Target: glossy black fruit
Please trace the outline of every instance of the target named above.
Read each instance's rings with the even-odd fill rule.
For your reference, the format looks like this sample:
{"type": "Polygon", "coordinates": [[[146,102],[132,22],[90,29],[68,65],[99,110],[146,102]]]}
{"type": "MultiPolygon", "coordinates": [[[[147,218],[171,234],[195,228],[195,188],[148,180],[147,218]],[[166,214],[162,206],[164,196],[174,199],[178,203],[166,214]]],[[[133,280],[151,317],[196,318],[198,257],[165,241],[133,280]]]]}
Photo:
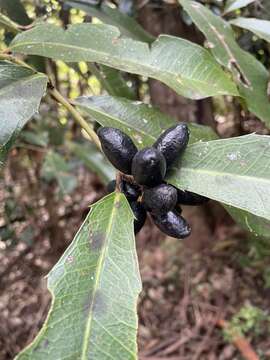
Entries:
{"type": "Polygon", "coordinates": [[[184,205],[192,205],[190,206],[197,205],[201,205],[209,201],[209,198],[203,196],[192,192],[186,191],[181,190],[177,189],[177,194],[178,200],[177,198],[177,203],[184,205]]]}
{"type": "Polygon", "coordinates": [[[175,238],[179,238],[181,239],[186,237],[190,235],[191,231],[191,229],[189,225],[184,218],[174,211],[169,211],[168,213],[160,215],[156,215],[152,214],[152,217],[155,223],[160,230],[167,235],[175,238]]]}
{"type": "Polygon", "coordinates": [[[137,183],[142,185],[146,185],[150,187],[160,184],[163,180],[166,172],[166,161],[163,155],[155,148],[151,147],[152,148],[146,148],[137,152],[133,159],[132,164],[132,174],[134,178],[137,183]]]}
{"type": "Polygon", "coordinates": [[[122,190],[121,190],[125,195],[129,202],[130,201],[136,201],[141,194],[141,190],[139,186],[138,185],[134,183],[130,183],[126,181],[123,180],[122,183],[122,190]]]}
{"type": "Polygon", "coordinates": [[[181,153],[186,147],[188,143],[189,139],[189,131],[187,125],[183,123],[181,123],[168,129],[163,133],[161,135],[154,144],[153,146],[159,150],[164,156],[167,162],[167,168],[178,158],[181,153]]]}
{"type": "Polygon", "coordinates": [[[142,204],[136,201],[134,201],[130,203],[130,205],[136,219],[134,219],[134,231],[136,235],[139,231],[140,231],[144,224],[146,219],[146,211],[142,205],[142,204]]]}
{"type": "Polygon", "coordinates": [[[146,210],[156,214],[160,214],[165,213],[171,210],[173,210],[176,205],[177,201],[177,190],[173,186],[165,184],[161,184],[155,187],[149,188],[144,190],[143,200],[146,210]]]}
{"type": "MultiPolygon", "coordinates": [[[[137,184],[128,182],[129,181],[122,180],[120,184],[120,191],[124,193],[128,201],[136,201],[141,194],[141,192],[140,188],[137,184]]],[[[114,192],[116,187],[116,180],[111,180],[107,185],[107,192],[110,193],[114,192]]]]}
{"type": "Polygon", "coordinates": [[[106,127],[103,127],[98,129],[97,133],[100,140],[103,151],[106,156],[115,167],[122,172],[127,174],[131,174],[131,169],[132,161],[134,157],[137,152],[137,148],[129,136],[128,136],[119,129],[106,127]]]}

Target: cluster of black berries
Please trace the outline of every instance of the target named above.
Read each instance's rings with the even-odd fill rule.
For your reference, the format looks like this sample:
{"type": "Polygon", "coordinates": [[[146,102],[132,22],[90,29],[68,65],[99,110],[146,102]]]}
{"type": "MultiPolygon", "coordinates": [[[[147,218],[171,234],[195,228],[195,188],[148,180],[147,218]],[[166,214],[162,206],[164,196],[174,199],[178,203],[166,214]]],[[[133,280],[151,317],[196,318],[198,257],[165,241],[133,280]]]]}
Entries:
{"type": "MultiPolygon", "coordinates": [[[[156,141],[153,146],[138,150],[131,138],[117,128],[100,127],[97,132],[104,153],[113,165],[122,173],[133,177],[123,175],[119,185],[120,191],[124,193],[135,215],[134,228],[135,234],[141,230],[146,218],[146,211],[149,212],[154,222],[162,232],[172,237],[179,238],[184,238],[190,235],[191,229],[188,223],[181,215],[181,205],[199,205],[209,200],[202,196],[186,191],[182,191],[164,182],[166,172],[187,146],[189,139],[189,131],[187,125],[183,123],[179,124],[166,130],[156,141]]],[[[116,181],[112,180],[107,187],[109,193],[115,190],[116,185],[116,181]]]]}

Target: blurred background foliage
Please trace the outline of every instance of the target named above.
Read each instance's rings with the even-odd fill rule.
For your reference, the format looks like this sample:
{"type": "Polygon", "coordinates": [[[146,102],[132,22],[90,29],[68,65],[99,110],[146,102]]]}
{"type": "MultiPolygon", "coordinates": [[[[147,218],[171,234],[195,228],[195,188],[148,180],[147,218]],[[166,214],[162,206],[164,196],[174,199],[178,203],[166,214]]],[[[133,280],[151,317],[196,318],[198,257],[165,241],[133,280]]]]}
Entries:
{"type": "MultiPolygon", "coordinates": [[[[41,279],[58,259],[69,243],[92,203],[105,194],[104,185],[114,177],[114,170],[95,148],[63,107],[57,105],[49,96],[44,96],[39,112],[24,129],[9,156],[6,166],[0,174],[0,288],[14,295],[0,297],[0,308],[6,308],[2,321],[4,325],[0,333],[0,358],[9,359],[31,340],[41,325],[48,307],[49,299],[44,290],[41,279]],[[17,314],[18,305],[16,297],[21,296],[23,291],[26,295],[21,298],[23,304],[17,314]],[[37,294],[35,300],[28,301],[33,291],[37,294]],[[6,339],[5,335],[13,330],[15,334],[6,339]],[[29,314],[24,314],[25,307],[29,314]]],[[[227,301],[226,314],[232,316],[232,326],[239,326],[240,318],[247,318],[243,331],[248,334],[256,327],[257,322],[266,321],[263,337],[260,332],[252,334],[260,349],[270,348],[266,335],[269,330],[269,316],[260,314],[269,305],[265,296],[270,288],[270,247],[268,239],[254,237],[241,229],[218,204],[212,203],[200,209],[184,210],[194,229],[192,237],[189,241],[187,261],[194,259],[193,276],[202,276],[205,282],[196,283],[194,292],[207,303],[216,302],[214,275],[220,278],[221,287],[228,283],[226,271],[231,272],[231,291],[237,292],[232,301],[225,294],[223,301],[227,301]],[[249,276],[260,286],[255,299],[251,281],[238,287],[238,282],[249,276]],[[249,308],[246,303],[251,303],[259,308],[249,308]],[[253,323],[247,323],[250,315],[253,323]],[[203,256],[207,257],[206,262],[202,261],[203,256]],[[210,260],[214,253],[215,260],[210,260]]],[[[48,74],[61,94],[72,100],[79,96],[101,95],[106,93],[152,104],[178,120],[184,120],[212,126],[222,138],[255,132],[265,134],[270,133],[259,120],[242,107],[238,100],[227,96],[194,101],[183,98],[155,80],[120,72],[101,65],[82,63],[68,65],[61,61],[56,62],[35,56],[28,56],[27,61],[38,70],[48,74]]],[[[141,265],[144,288],[140,305],[140,326],[139,341],[141,349],[151,349],[152,342],[163,340],[179,332],[178,325],[168,321],[175,317],[176,306],[183,295],[183,286],[179,286],[179,279],[185,280],[184,250],[181,244],[165,240],[161,245],[162,236],[149,221],[138,238],[138,251],[141,265]],[[168,319],[165,323],[166,331],[160,330],[165,319],[159,318],[155,302],[163,307],[168,319]]],[[[162,32],[185,38],[203,45],[204,39],[189,17],[174,0],[116,0],[104,2],[109,8],[137,20],[145,31],[142,36],[148,41],[162,32]]],[[[20,25],[22,29],[34,23],[46,21],[65,27],[73,23],[117,21],[101,12],[95,0],[83,0],[76,3],[87,4],[91,11],[85,12],[70,6],[74,1],[40,0],[0,0],[0,11],[20,25]]],[[[270,45],[249,32],[239,28],[234,30],[240,46],[250,52],[269,69],[270,65],[270,45]]],[[[240,16],[253,17],[270,20],[270,1],[254,1],[246,7],[224,15],[227,20],[240,16]]],[[[16,32],[8,30],[0,25],[0,51],[7,49],[16,32]]],[[[222,17],[226,1],[219,0],[199,1],[222,17]]],[[[220,346],[233,356],[227,334],[224,338],[217,334],[216,339],[220,346]]],[[[193,320],[186,319],[185,327],[196,326],[193,320]]],[[[218,346],[213,342],[208,351],[218,352],[218,346]]],[[[197,349],[202,345],[196,337],[193,344],[197,349]]],[[[192,351],[191,345],[186,352],[190,355],[192,351]]]]}

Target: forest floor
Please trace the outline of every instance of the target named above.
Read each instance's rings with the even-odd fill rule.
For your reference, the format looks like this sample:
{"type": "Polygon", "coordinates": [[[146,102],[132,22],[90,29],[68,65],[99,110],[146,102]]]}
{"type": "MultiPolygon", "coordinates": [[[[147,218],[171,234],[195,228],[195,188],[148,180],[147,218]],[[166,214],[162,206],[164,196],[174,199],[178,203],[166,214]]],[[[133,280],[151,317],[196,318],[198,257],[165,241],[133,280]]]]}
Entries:
{"type": "MultiPolygon", "coordinates": [[[[267,271],[270,267],[266,257],[258,255],[258,246],[231,221],[220,221],[211,231],[211,239],[207,238],[204,232],[197,231],[191,242],[187,239],[183,241],[163,237],[148,219],[146,226],[136,238],[143,288],[139,303],[139,359],[144,360],[207,360],[256,359],[241,353],[235,337],[244,336],[244,351],[249,343],[259,359],[270,359],[270,285],[267,281],[267,271]],[[228,326],[227,330],[224,329],[224,320],[228,326]]],[[[43,198],[49,189],[42,189],[33,221],[36,229],[31,240],[24,234],[29,219],[15,219],[16,235],[27,239],[8,246],[0,240],[0,360],[10,360],[35,337],[47,315],[50,303],[50,296],[47,290],[45,277],[70,242],[88,210],[88,205],[102,196],[105,192],[95,176],[83,171],[79,177],[79,192],[75,190],[76,196],[65,196],[51,212],[43,198]],[[57,214],[57,223],[52,221],[57,214]]],[[[3,187],[8,183],[14,190],[19,181],[21,188],[17,201],[25,207],[34,201],[24,193],[32,178],[25,177],[25,185],[17,167],[16,176],[6,172],[5,178],[0,185],[0,199],[2,205],[8,196],[3,187]]],[[[202,221],[198,214],[192,221],[196,223],[202,221]]]]}

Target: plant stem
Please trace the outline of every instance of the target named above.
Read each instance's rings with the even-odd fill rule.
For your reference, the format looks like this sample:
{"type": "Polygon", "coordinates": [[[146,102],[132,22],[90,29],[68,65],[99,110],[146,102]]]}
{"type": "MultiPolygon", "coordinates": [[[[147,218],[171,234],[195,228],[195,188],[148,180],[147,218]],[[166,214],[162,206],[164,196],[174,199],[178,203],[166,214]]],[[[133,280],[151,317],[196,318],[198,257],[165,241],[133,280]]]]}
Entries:
{"type": "Polygon", "coordinates": [[[92,128],[80,114],[71,104],[68,100],[63,97],[56,89],[52,87],[49,91],[51,95],[69,111],[77,122],[87,133],[98,148],[101,149],[101,145],[98,137],[95,132],[92,128]]]}
{"type": "Polygon", "coordinates": [[[19,33],[21,31],[20,26],[20,25],[10,19],[6,16],[4,14],[0,13],[0,18],[1,26],[9,31],[13,32],[15,34],[19,33]]]}
{"type": "MultiPolygon", "coordinates": [[[[50,80],[49,82],[49,86],[48,86],[50,94],[70,112],[73,116],[73,117],[86,132],[90,137],[97,147],[101,150],[101,145],[98,137],[92,128],[72,105],[69,101],[63,97],[57,89],[55,89],[50,80]]],[[[0,52],[0,60],[6,60],[21,66],[27,67],[28,68],[35,72],[38,72],[23,61],[6,52],[2,52],[1,54],[0,52]]]]}
{"type": "Polygon", "coordinates": [[[29,69],[30,69],[35,72],[37,72],[36,70],[24,62],[24,61],[17,58],[9,54],[5,53],[0,53],[0,60],[4,60],[9,61],[13,63],[21,66],[26,67],[29,69]]]}
{"type": "Polygon", "coordinates": [[[121,192],[120,186],[122,178],[122,176],[121,172],[118,171],[116,175],[116,186],[115,190],[118,192],[121,192]]]}

